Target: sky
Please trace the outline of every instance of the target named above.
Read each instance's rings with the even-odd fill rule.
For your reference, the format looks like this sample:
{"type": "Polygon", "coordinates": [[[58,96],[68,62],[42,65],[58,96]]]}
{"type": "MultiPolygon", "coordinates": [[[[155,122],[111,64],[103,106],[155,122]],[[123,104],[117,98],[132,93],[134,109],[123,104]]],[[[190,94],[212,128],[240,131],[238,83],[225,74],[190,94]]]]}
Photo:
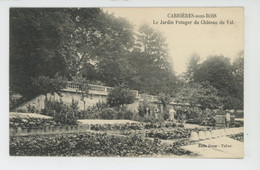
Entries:
{"type": "Polygon", "coordinates": [[[149,25],[155,29],[160,31],[166,38],[167,44],[168,42],[169,53],[174,65],[174,71],[178,74],[182,74],[186,69],[188,61],[191,55],[195,53],[199,55],[202,61],[206,59],[207,56],[216,55],[223,55],[229,58],[231,62],[238,56],[239,52],[243,51],[244,47],[244,19],[243,8],[236,8],[233,7],[229,8],[105,8],[103,9],[109,13],[113,13],[116,17],[122,17],[126,19],[135,26],[136,31],[139,26],[145,23],[149,25]],[[160,24],[162,21],[168,21],[174,24],[160,24]],[[195,20],[200,24],[194,24],[195,20]],[[184,22],[190,22],[185,26],[184,22]],[[208,24],[208,22],[209,22],[218,24],[208,24]],[[158,22],[158,24],[154,23],[158,22]]]}

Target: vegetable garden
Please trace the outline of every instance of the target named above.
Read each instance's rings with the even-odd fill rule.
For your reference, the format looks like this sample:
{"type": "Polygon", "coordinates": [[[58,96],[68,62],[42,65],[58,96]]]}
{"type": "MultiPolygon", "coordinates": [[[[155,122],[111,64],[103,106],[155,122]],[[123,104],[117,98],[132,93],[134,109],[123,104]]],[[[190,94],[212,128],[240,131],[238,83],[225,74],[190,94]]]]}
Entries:
{"type": "Polygon", "coordinates": [[[86,133],[82,133],[48,136],[34,136],[17,138],[11,137],[10,140],[10,155],[21,156],[93,156],[91,157],[100,156],[111,156],[116,157],[120,156],[127,157],[135,157],[146,156],[163,155],[167,156],[172,155],[189,155],[192,153],[180,149],[178,145],[169,145],[161,143],[161,141],[157,139],[150,139],[137,135],[132,136],[116,135],[110,135],[106,133],[93,133],[90,132],[86,133]]]}
{"type": "MultiPolygon", "coordinates": [[[[80,112],[77,107],[77,103],[72,102],[70,107],[61,102],[53,102],[47,101],[48,105],[45,110],[41,110],[43,115],[51,116],[52,118],[47,119],[31,117],[14,117],[10,118],[10,155],[15,156],[89,156],[94,157],[98,156],[109,157],[140,157],[163,156],[167,157],[172,156],[196,156],[196,154],[190,152],[182,149],[181,146],[192,144],[195,141],[190,141],[191,132],[210,131],[218,128],[214,126],[200,126],[200,128],[185,128],[183,124],[171,122],[165,120],[159,121],[147,121],[146,115],[139,121],[135,123],[127,123],[121,124],[117,123],[109,124],[83,124],[77,119],[84,118],[89,115],[95,115],[97,120],[101,118],[112,119],[122,119],[131,115],[122,107],[116,109],[112,108],[107,108],[107,106],[101,103],[85,112],[80,112]],[[90,114],[94,112],[97,114],[90,114]]],[[[243,134],[232,136],[233,138],[242,141],[243,139],[243,134]]]]}
{"type": "MultiPolygon", "coordinates": [[[[137,123],[115,124],[95,124],[89,125],[89,130],[79,131],[68,131],[68,133],[58,132],[60,133],[46,134],[34,134],[10,136],[10,155],[17,156],[89,156],[93,157],[98,156],[115,157],[119,156],[124,157],[140,157],[163,156],[184,155],[195,156],[195,154],[181,149],[180,146],[190,144],[189,138],[191,131],[207,130],[210,128],[201,128],[189,129],[177,126],[175,123],[169,122],[164,122],[162,123],[137,123]],[[165,142],[166,139],[169,142],[165,142]]],[[[50,119],[44,119],[32,118],[28,119],[16,118],[12,118],[10,121],[10,128],[41,128],[47,126],[56,127],[63,126],[50,119]]]]}

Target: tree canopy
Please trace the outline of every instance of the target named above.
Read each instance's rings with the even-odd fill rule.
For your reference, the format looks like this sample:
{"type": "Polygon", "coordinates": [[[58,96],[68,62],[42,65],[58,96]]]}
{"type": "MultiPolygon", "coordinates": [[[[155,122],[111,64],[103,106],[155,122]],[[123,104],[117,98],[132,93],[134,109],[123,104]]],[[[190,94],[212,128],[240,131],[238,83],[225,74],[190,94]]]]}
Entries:
{"type": "Polygon", "coordinates": [[[222,107],[222,104],[221,99],[218,95],[218,90],[212,86],[207,82],[202,82],[200,83],[193,83],[187,84],[181,88],[177,94],[176,93],[175,101],[179,103],[187,103],[191,105],[193,107],[200,107],[203,109],[209,108],[210,109],[216,109],[222,107]]]}
{"type": "Polygon", "coordinates": [[[204,107],[215,108],[221,102],[225,108],[243,108],[243,65],[244,63],[242,51],[232,64],[227,57],[221,56],[212,56],[201,62],[199,55],[195,54],[192,55],[188,64],[185,81],[176,76],[173,67],[172,56],[170,56],[166,39],[162,33],[155,29],[145,24],[140,26],[138,30],[134,30],[134,26],[125,19],[109,14],[98,8],[61,8],[57,9],[53,8],[10,8],[10,92],[19,93],[25,98],[29,99],[37,95],[49,93],[58,92],[65,87],[67,81],[75,81],[78,77],[85,82],[91,83],[100,82],[105,85],[112,86],[123,86],[144,93],[155,95],[165,94],[170,99],[176,97],[176,100],[193,104],[198,104],[204,107]]]}
{"type": "Polygon", "coordinates": [[[138,33],[134,49],[129,55],[129,59],[132,67],[134,71],[133,74],[137,76],[134,77],[134,82],[133,87],[138,90],[144,93],[148,93],[153,95],[157,95],[160,93],[171,93],[173,88],[175,88],[176,82],[176,76],[173,70],[173,66],[172,62],[171,57],[168,52],[168,46],[165,38],[162,33],[152,28],[147,25],[142,25],[139,29],[139,33],[138,33]]]}
{"type": "Polygon", "coordinates": [[[202,84],[200,83],[208,82],[210,86],[214,87],[217,91],[217,95],[221,98],[221,102],[222,102],[225,109],[243,109],[243,55],[242,57],[243,52],[242,51],[232,64],[229,59],[223,56],[210,56],[205,60],[201,63],[199,63],[199,56],[196,55],[192,56],[189,62],[187,71],[186,75],[189,83],[197,83],[202,84]]]}
{"type": "Polygon", "coordinates": [[[81,8],[65,8],[53,9],[45,8],[37,9],[25,8],[21,9],[15,8],[10,9],[10,90],[19,93],[25,97],[29,98],[42,93],[50,92],[50,87],[56,91],[64,87],[64,83],[58,83],[62,80],[73,80],[74,77],[80,76],[87,79],[91,82],[99,81],[110,86],[115,86],[124,85],[130,88],[139,90],[142,92],[153,94],[159,94],[159,92],[169,90],[174,84],[175,77],[168,53],[166,41],[162,34],[146,25],[140,27],[138,36],[134,33],[133,26],[125,19],[116,17],[98,8],[85,9],[81,8]]]}

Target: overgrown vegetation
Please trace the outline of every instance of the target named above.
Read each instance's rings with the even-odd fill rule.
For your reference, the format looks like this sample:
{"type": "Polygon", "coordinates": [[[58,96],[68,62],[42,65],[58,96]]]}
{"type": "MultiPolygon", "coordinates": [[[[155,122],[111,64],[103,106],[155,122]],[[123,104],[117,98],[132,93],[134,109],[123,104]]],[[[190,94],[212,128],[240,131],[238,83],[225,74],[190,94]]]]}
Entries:
{"type": "Polygon", "coordinates": [[[175,87],[176,77],[172,69],[172,65],[167,47],[166,40],[162,34],[147,25],[142,25],[136,35],[133,24],[132,26],[127,20],[109,14],[98,8],[43,8],[39,9],[25,8],[23,9],[15,8],[10,9],[10,90],[21,95],[25,98],[29,99],[40,94],[44,94],[47,92],[57,92],[64,87],[64,81],[68,81],[75,80],[75,77],[87,78],[91,82],[101,81],[106,85],[114,87],[116,86],[125,85],[141,92],[155,95],[162,91],[172,91],[165,88],[175,87]]]}
{"type": "Polygon", "coordinates": [[[52,116],[55,122],[59,123],[60,124],[74,125],[78,123],[77,122],[79,112],[78,108],[78,104],[76,101],[72,100],[72,103],[69,105],[66,104],[61,101],[56,101],[48,100],[46,97],[45,104],[45,109],[44,109],[40,112],[45,115],[52,116]]]}
{"type": "Polygon", "coordinates": [[[108,119],[106,120],[113,119],[124,119],[133,120],[134,115],[135,113],[131,111],[127,110],[127,106],[118,107],[120,108],[114,107],[109,107],[106,103],[102,102],[98,102],[93,106],[89,107],[85,110],[79,110],[78,104],[79,103],[74,100],[72,100],[71,104],[66,104],[62,101],[54,101],[46,98],[45,103],[45,107],[46,108],[41,111],[42,114],[54,117],[54,120],[59,123],[72,125],[76,123],[78,119],[108,119]]]}

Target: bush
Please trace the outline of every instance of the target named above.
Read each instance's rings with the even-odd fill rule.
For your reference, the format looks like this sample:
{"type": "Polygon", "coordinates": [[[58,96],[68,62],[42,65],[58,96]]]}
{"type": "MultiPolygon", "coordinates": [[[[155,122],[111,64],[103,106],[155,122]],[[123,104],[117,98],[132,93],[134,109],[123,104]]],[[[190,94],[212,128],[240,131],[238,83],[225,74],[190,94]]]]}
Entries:
{"type": "Polygon", "coordinates": [[[164,120],[168,120],[170,116],[168,111],[164,111],[163,114],[163,116],[164,120]]]}
{"type": "Polygon", "coordinates": [[[130,111],[128,111],[126,106],[116,107],[108,107],[107,103],[102,102],[98,102],[95,106],[89,107],[85,110],[80,111],[78,107],[78,102],[77,102],[73,100],[72,101],[71,105],[67,105],[65,104],[61,101],[55,101],[47,100],[46,98],[45,104],[46,108],[41,111],[42,114],[55,117],[54,118],[54,120],[61,124],[68,124],[72,125],[77,122],[77,119],[127,119],[132,120],[133,118],[134,113],[130,111]]]}
{"type": "Polygon", "coordinates": [[[133,120],[134,114],[134,113],[128,110],[126,106],[122,106],[118,108],[116,107],[108,107],[108,105],[106,103],[102,102],[98,102],[97,104],[91,107],[88,107],[86,110],[78,111],[76,117],[80,119],[124,119],[133,120]]]}
{"type": "Polygon", "coordinates": [[[133,120],[134,114],[134,112],[127,110],[124,114],[124,119],[133,120]]]}
{"type": "Polygon", "coordinates": [[[109,107],[107,103],[103,101],[99,101],[92,107],[95,107],[99,110],[105,109],[105,108],[109,107]]]}
{"type": "Polygon", "coordinates": [[[134,94],[129,90],[131,89],[119,87],[115,87],[109,94],[107,100],[108,105],[111,107],[119,107],[126,104],[132,104],[134,102],[135,98],[134,94]]]}
{"type": "Polygon", "coordinates": [[[67,105],[65,104],[61,101],[54,101],[46,99],[45,102],[45,109],[42,109],[41,113],[45,115],[46,115],[54,117],[54,121],[58,123],[59,124],[73,125],[77,124],[78,114],[79,114],[78,107],[78,102],[77,102],[73,100],[72,101],[71,105],[67,105]]]}
{"type": "Polygon", "coordinates": [[[58,123],[59,124],[72,125],[76,125],[77,123],[77,116],[76,118],[75,113],[72,109],[68,109],[65,113],[56,114],[54,118],[54,121],[58,123]]]}
{"type": "Polygon", "coordinates": [[[95,106],[91,106],[93,107],[90,107],[85,110],[79,111],[78,116],[79,119],[101,119],[100,113],[101,115],[101,110],[100,110],[95,106]]]}
{"type": "Polygon", "coordinates": [[[108,107],[107,103],[106,103],[102,101],[98,101],[95,105],[92,106],[87,108],[87,109],[79,111],[78,114],[78,118],[81,119],[101,119],[101,114],[102,110],[107,108],[108,107]]]}
{"type": "Polygon", "coordinates": [[[103,109],[100,113],[101,120],[102,119],[114,119],[117,115],[117,111],[113,108],[107,108],[103,109]]]}
{"type": "Polygon", "coordinates": [[[127,107],[125,106],[123,106],[119,108],[114,108],[117,113],[116,112],[116,117],[114,118],[119,119],[124,119],[133,120],[134,112],[127,110],[127,107]]]}
{"type": "Polygon", "coordinates": [[[189,119],[185,122],[187,123],[196,124],[200,124],[208,126],[215,126],[216,122],[215,117],[217,114],[224,114],[223,110],[221,109],[217,109],[213,110],[211,109],[206,109],[206,110],[198,112],[199,111],[191,112],[194,113],[194,116],[188,116],[189,119]]]}

